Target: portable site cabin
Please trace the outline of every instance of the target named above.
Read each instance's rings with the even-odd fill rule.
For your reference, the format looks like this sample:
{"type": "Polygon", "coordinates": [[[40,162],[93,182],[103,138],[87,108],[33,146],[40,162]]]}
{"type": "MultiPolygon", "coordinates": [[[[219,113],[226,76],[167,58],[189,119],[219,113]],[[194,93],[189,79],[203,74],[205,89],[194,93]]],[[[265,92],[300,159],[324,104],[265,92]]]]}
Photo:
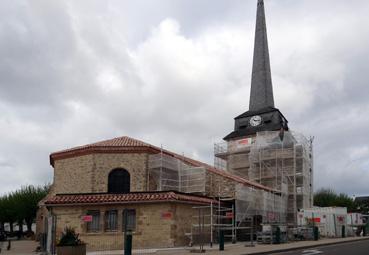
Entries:
{"type": "Polygon", "coordinates": [[[319,229],[320,235],[326,237],[342,237],[342,226],[345,226],[345,235],[349,234],[348,233],[347,228],[347,218],[348,216],[346,207],[313,207],[315,208],[301,209],[298,215],[298,226],[303,227],[308,225],[311,226],[317,226],[319,229]]]}

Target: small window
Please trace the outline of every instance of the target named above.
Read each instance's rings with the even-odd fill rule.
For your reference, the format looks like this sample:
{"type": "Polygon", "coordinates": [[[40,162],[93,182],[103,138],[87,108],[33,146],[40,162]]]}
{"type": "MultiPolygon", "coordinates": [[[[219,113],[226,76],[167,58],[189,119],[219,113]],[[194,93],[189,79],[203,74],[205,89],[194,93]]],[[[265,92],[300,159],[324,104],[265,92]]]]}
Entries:
{"type": "Polygon", "coordinates": [[[105,212],[105,231],[116,231],[118,228],[118,223],[117,218],[118,213],[117,210],[110,210],[105,212]]]}
{"type": "Polygon", "coordinates": [[[246,129],[247,127],[247,125],[243,125],[238,128],[240,129],[246,129]]]}
{"type": "Polygon", "coordinates": [[[91,215],[92,216],[92,220],[91,222],[87,222],[87,232],[96,232],[100,231],[100,211],[96,210],[92,210],[87,212],[87,215],[91,215]]]}
{"type": "Polygon", "coordinates": [[[123,222],[122,227],[123,227],[122,231],[124,231],[125,229],[125,225],[127,224],[126,228],[128,229],[126,230],[134,231],[136,230],[136,210],[134,209],[126,209],[124,210],[123,211],[123,222]],[[127,214],[127,221],[126,223],[125,216],[125,211],[127,214]]]}

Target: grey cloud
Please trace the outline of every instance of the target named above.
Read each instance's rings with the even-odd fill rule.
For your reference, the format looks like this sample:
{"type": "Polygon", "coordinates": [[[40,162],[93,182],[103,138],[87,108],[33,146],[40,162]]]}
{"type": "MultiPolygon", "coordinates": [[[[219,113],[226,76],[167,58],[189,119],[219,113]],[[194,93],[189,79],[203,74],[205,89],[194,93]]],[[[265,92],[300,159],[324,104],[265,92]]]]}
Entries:
{"type": "MultiPolygon", "coordinates": [[[[48,156],[53,151],[117,136],[128,135],[212,163],[213,142],[218,141],[233,129],[233,117],[247,110],[250,80],[256,1],[161,1],[1,1],[0,9],[0,174],[8,178],[0,178],[0,194],[28,183],[43,184],[52,180],[52,169],[49,165],[48,156]]],[[[266,0],[268,30],[276,104],[289,119],[291,128],[315,137],[315,188],[329,186],[349,194],[367,194],[365,179],[369,178],[368,165],[369,152],[365,148],[369,143],[366,133],[369,123],[366,113],[369,108],[367,82],[369,30],[363,25],[369,22],[365,11],[369,6],[368,1],[357,1],[354,5],[346,1],[318,1],[266,0]],[[356,184],[348,187],[347,182],[356,184]]]]}

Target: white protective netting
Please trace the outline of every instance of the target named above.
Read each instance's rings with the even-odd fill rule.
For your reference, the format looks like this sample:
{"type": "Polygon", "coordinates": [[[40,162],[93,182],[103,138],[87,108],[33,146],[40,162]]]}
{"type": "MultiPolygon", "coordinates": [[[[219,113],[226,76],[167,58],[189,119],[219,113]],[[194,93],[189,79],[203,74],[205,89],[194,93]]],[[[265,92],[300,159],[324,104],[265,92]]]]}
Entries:
{"type": "Polygon", "coordinates": [[[158,154],[150,155],[148,163],[149,177],[149,189],[152,190],[159,191],[172,190],[187,193],[204,193],[206,185],[206,171],[204,167],[194,167],[184,163],[182,161],[171,156],[160,153],[158,154]]]}

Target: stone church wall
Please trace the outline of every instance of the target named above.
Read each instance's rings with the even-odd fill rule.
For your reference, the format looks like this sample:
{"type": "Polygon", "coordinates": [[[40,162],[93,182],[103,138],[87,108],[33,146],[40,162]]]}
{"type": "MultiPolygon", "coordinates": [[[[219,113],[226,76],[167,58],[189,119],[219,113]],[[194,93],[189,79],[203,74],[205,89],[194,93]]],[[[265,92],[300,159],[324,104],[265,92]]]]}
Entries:
{"type": "Polygon", "coordinates": [[[108,186],[108,176],[111,170],[118,168],[124,168],[130,173],[131,183],[131,192],[142,191],[146,191],[147,169],[147,154],[143,153],[136,153],[114,154],[95,154],[78,156],[71,158],[56,160],[54,166],[54,185],[53,194],[82,193],[96,193],[107,192],[108,186]]]}
{"type": "Polygon", "coordinates": [[[213,197],[234,197],[235,191],[235,189],[237,182],[234,181],[221,175],[213,173],[209,171],[207,171],[206,178],[206,196],[213,197]]]}
{"type": "Polygon", "coordinates": [[[191,231],[191,222],[193,213],[192,204],[184,204],[178,203],[165,202],[161,203],[154,203],[123,205],[104,205],[57,207],[52,208],[52,212],[57,218],[57,224],[56,231],[58,240],[65,226],[73,227],[80,236],[81,240],[87,243],[87,248],[89,251],[106,250],[122,250],[124,245],[123,240],[124,238],[122,230],[122,213],[125,208],[132,209],[136,209],[136,229],[133,233],[133,248],[155,248],[172,247],[188,245],[189,239],[184,235],[191,231]],[[86,223],[82,221],[82,217],[89,210],[100,210],[101,214],[100,219],[100,231],[95,233],[87,233],[86,228],[86,223]],[[103,216],[106,210],[118,210],[118,230],[109,232],[104,231],[104,220],[103,216]]]}

